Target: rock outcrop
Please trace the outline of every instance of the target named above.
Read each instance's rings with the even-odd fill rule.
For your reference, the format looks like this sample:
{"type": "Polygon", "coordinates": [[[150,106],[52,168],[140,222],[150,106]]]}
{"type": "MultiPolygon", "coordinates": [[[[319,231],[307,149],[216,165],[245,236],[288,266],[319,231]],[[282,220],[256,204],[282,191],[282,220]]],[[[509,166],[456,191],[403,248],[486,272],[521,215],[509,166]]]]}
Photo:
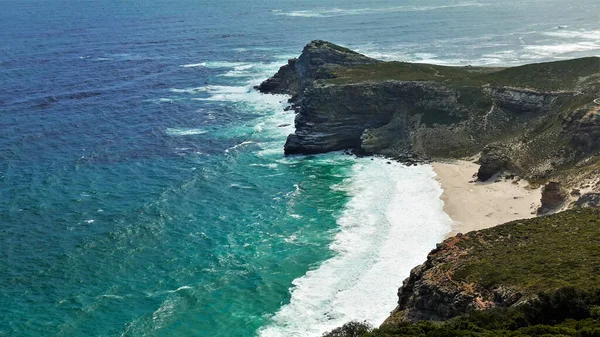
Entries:
{"type": "MultiPolygon", "coordinates": [[[[257,87],[261,92],[290,94],[297,116],[295,122],[296,132],[288,137],[285,147],[285,154],[310,154],[349,149],[362,154],[377,154],[401,160],[446,159],[475,155],[483,150],[479,179],[484,180],[497,172],[506,170],[525,178],[545,180],[559,175],[575,165],[598,154],[600,141],[599,106],[592,101],[600,90],[600,57],[536,64],[512,68],[447,67],[434,65],[379,61],[325,41],[313,41],[305,47],[299,58],[291,60],[274,76],[257,87]]],[[[594,159],[586,162],[589,166],[599,161],[594,159]]]]}
{"type": "Polygon", "coordinates": [[[577,198],[579,199],[575,202],[574,206],[580,208],[600,208],[600,193],[587,193],[577,198]]]}
{"type": "Polygon", "coordinates": [[[437,320],[444,320],[461,315],[470,311],[481,310],[498,307],[508,307],[518,302],[523,296],[517,288],[501,285],[488,289],[481,289],[472,284],[457,281],[453,279],[453,275],[459,265],[464,262],[465,257],[470,251],[459,245],[460,241],[477,239],[477,233],[465,235],[460,234],[443,242],[429,254],[425,263],[414,268],[398,292],[398,306],[384,324],[392,324],[402,321],[437,320]]]}
{"type": "Polygon", "coordinates": [[[289,60],[287,65],[282,66],[276,74],[259,85],[255,88],[263,93],[280,94],[287,94],[295,97],[316,80],[323,79],[332,78],[333,76],[331,71],[337,67],[351,67],[360,65],[380,63],[380,61],[365,56],[343,47],[321,40],[315,40],[305,46],[299,58],[289,60]]]}
{"type": "Polygon", "coordinates": [[[511,157],[512,153],[511,149],[506,145],[499,143],[493,143],[487,145],[482,151],[479,161],[480,165],[477,175],[478,180],[482,181],[486,181],[496,174],[505,171],[516,171],[516,167],[514,163],[512,163],[511,157]]]}
{"type": "Polygon", "coordinates": [[[541,205],[536,212],[541,215],[560,209],[566,202],[568,197],[567,193],[562,186],[560,182],[550,181],[542,188],[541,201],[541,205]]]}
{"type": "Polygon", "coordinates": [[[263,93],[282,94],[294,96],[298,94],[299,83],[299,79],[296,68],[297,59],[290,59],[286,65],[282,66],[274,76],[266,80],[254,88],[263,93]]]}
{"type": "Polygon", "coordinates": [[[473,311],[495,308],[516,306],[534,298],[539,291],[553,290],[558,287],[571,286],[585,290],[594,289],[597,283],[589,278],[596,278],[600,249],[593,239],[600,234],[600,212],[593,209],[575,209],[547,216],[516,221],[488,229],[457,235],[446,240],[429,254],[425,263],[413,269],[398,292],[398,305],[383,325],[393,325],[401,321],[444,320],[473,311]]]}

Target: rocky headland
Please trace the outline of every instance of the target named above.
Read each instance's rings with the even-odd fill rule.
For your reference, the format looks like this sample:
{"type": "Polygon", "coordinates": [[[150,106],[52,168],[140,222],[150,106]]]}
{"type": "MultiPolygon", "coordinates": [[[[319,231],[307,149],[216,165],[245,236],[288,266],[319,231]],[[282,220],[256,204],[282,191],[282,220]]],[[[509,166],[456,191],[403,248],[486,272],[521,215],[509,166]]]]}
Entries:
{"type": "Polygon", "coordinates": [[[600,146],[600,105],[593,101],[600,95],[600,58],[594,57],[535,64],[509,68],[455,67],[399,62],[381,62],[328,42],[316,40],[308,44],[298,59],[292,59],[273,76],[256,88],[263,93],[282,93],[292,95],[291,101],[296,112],[295,133],[289,136],[285,145],[285,154],[310,154],[341,150],[351,150],[358,154],[377,154],[407,162],[414,161],[456,159],[480,154],[479,179],[486,180],[501,171],[507,171],[533,181],[562,180],[571,185],[571,177],[578,181],[580,174],[599,170],[600,164],[597,156],[600,146]]]}
{"type": "MultiPolygon", "coordinates": [[[[295,133],[289,136],[285,145],[285,154],[310,154],[347,150],[359,155],[379,155],[410,164],[421,162],[436,162],[440,171],[449,162],[468,159],[472,176],[468,182],[463,172],[455,172],[463,185],[450,186],[443,180],[454,179],[452,174],[439,174],[444,190],[469,190],[467,194],[445,194],[444,201],[452,207],[452,198],[463,198],[453,203],[458,204],[476,200],[487,214],[477,220],[485,223],[465,229],[496,227],[449,237],[430,253],[425,263],[414,268],[399,290],[397,307],[375,336],[411,335],[407,331],[420,331],[427,335],[428,325],[409,325],[422,320],[480,324],[460,317],[477,312],[488,312],[501,316],[494,309],[527,307],[528,313],[546,310],[549,304],[536,301],[574,291],[585,298],[587,317],[592,317],[592,307],[600,305],[600,298],[581,294],[600,288],[600,243],[600,215],[596,209],[600,204],[600,103],[600,58],[592,57],[504,68],[478,67],[452,67],[426,64],[379,61],[325,41],[316,40],[308,44],[297,59],[290,60],[271,78],[256,87],[260,92],[292,95],[290,101],[296,113],[295,133]],[[508,184],[519,186],[524,182],[530,192],[511,196],[496,191],[489,203],[502,203],[506,207],[494,211],[510,213],[495,217],[482,203],[488,202],[476,188],[490,190],[489,184],[508,184]],[[520,199],[529,204],[520,208],[520,199]],[[500,225],[503,222],[530,217],[500,225]],[[533,194],[537,203],[530,203],[533,194]]],[[[501,327],[507,334],[543,321],[530,318],[525,325],[501,327]]],[[[511,311],[509,321],[524,312],[511,311]]],[[[464,221],[469,221],[469,212],[463,212],[464,221]]],[[[355,336],[351,334],[333,334],[332,336],[355,336]]],[[[434,325],[442,330],[450,326],[434,325]]]]}

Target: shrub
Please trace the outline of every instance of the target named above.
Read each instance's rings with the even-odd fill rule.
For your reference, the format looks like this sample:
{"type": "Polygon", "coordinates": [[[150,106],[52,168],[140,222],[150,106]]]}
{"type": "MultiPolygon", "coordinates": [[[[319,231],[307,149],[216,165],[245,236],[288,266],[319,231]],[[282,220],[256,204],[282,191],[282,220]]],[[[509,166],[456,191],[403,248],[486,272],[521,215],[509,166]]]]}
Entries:
{"type": "Polygon", "coordinates": [[[345,324],[341,327],[335,329],[329,332],[324,334],[323,337],[359,337],[371,331],[372,327],[366,322],[351,321],[345,324]]]}

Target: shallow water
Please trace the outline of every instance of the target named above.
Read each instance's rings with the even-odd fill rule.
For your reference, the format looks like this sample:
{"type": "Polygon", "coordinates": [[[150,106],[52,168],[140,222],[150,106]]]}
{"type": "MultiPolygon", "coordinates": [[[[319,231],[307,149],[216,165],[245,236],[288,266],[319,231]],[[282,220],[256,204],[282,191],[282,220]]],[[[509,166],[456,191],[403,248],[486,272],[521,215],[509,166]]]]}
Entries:
{"type": "Polygon", "coordinates": [[[314,336],[353,318],[379,324],[396,304],[395,291],[409,272],[450,228],[438,197],[441,191],[429,166],[405,167],[380,160],[357,159],[337,153],[303,157],[283,157],[283,142],[293,130],[293,113],[283,111],[288,97],[260,95],[251,87],[270,75],[312,39],[326,39],[384,59],[452,64],[503,65],[600,54],[600,4],[595,1],[468,1],[434,0],[425,5],[418,1],[328,1],[269,1],[244,3],[229,1],[77,1],[0,1],[0,199],[0,336],[314,336]]]}

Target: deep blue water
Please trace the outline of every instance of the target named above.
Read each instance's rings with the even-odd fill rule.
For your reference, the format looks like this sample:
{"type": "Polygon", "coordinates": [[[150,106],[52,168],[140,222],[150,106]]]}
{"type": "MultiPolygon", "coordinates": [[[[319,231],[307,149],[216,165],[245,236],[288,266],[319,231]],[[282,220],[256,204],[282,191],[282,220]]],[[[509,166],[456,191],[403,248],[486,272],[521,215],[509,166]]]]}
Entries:
{"type": "Polygon", "coordinates": [[[293,113],[283,111],[287,97],[258,95],[250,87],[274,72],[313,38],[330,40],[379,58],[452,64],[485,64],[504,65],[600,54],[600,3],[594,0],[510,0],[354,1],[247,1],[27,1],[0,1],[0,336],[315,336],[352,318],[378,323],[395,306],[395,287],[449,229],[449,219],[441,211],[440,190],[429,167],[410,168],[336,154],[285,158],[282,150],[286,135],[293,132],[293,113]]]}

